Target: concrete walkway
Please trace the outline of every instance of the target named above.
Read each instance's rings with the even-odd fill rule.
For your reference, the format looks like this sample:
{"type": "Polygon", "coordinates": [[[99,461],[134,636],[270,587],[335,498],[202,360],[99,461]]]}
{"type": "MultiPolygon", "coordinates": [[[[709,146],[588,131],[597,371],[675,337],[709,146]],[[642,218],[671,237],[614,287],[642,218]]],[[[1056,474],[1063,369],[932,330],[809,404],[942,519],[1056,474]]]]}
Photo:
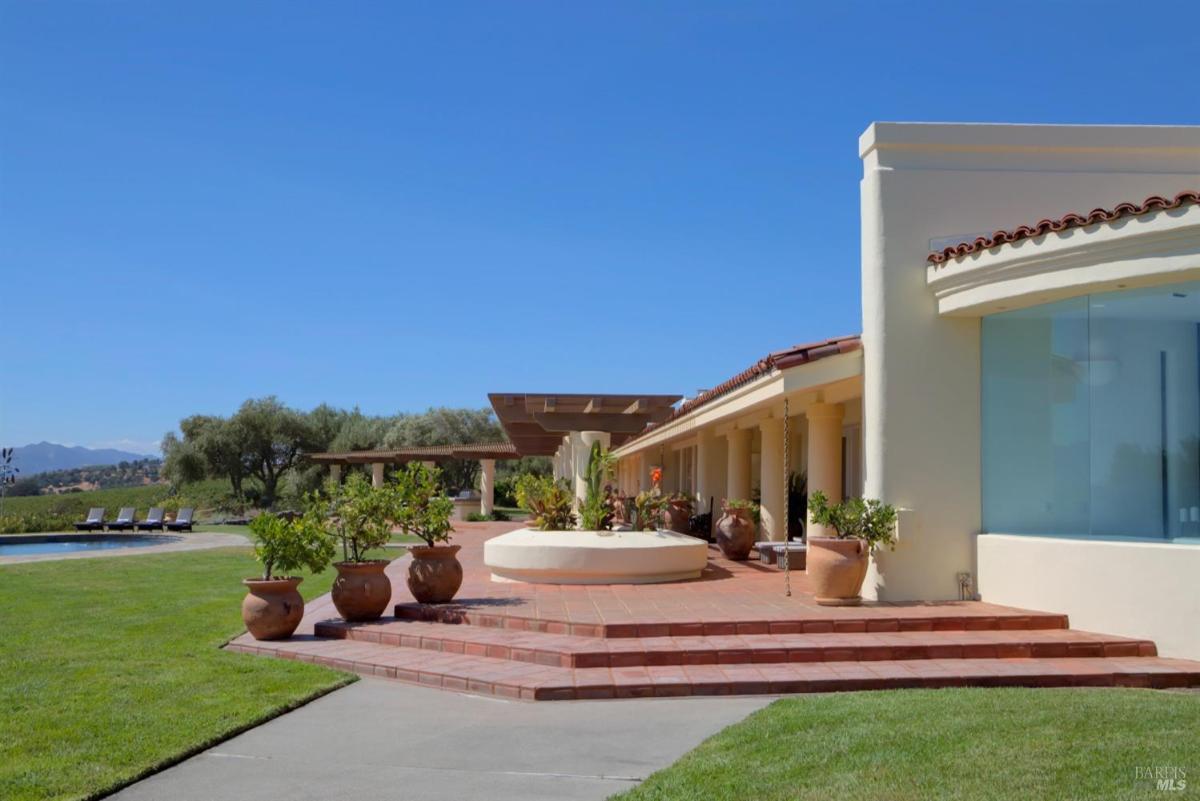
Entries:
{"type": "Polygon", "coordinates": [[[711,735],[772,701],[768,697],[678,698],[588,702],[532,703],[464,695],[375,679],[366,679],[237,737],[112,796],[120,801],[221,801],[362,799],[407,801],[538,800],[602,799],[628,788],[667,765],[711,735]]]}

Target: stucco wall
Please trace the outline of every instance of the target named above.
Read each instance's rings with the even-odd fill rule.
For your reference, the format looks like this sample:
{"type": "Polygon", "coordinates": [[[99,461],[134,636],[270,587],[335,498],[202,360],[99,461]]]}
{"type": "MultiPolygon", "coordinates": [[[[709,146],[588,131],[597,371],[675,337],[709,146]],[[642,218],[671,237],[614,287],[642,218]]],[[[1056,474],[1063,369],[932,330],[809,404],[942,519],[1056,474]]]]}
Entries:
{"type": "Polygon", "coordinates": [[[864,590],[865,597],[891,600],[957,598],[956,572],[977,573],[972,539],[980,530],[979,318],[938,316],[935,298],[926,284],[926,258],[933,240],[981,233],[1157,194],[1170,195],[1200,183],[1200,127],[960,125],[876,123],[859,140],[864,172],[861,188],[864,374],[864,494],[909,509],[898,548],[875,559],[864,590]]]}
{"type": "Polygon", "coordinates": [[[1197,579],[1200,575],[1200,546],[1183,544],[1120,542],[1013,535],[990,534],[978,536],[979,588],[983,601],[1067,614],[1073,628],[1155,640],[1161,656],[1200,659],[1200,594],[1197,590],[1197,579]]]}

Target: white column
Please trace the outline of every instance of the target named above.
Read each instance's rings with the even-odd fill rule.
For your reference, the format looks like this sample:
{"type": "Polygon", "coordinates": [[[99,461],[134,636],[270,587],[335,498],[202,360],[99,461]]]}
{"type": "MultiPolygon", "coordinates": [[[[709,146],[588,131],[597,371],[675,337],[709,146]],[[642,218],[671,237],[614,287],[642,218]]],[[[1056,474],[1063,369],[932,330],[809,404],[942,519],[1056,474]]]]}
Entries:
{"type": "MultiPolygon", "coordinates": [[[[831,504],[842,500],[842,454],[841,450],[843,407],[839,404],[815,403],[806,410],[808,422],[807,443],[808,491],[810,495],[818,490],[824,492],[831,504]]],[[[807,536],[826,537],[825,528],[814,524],[808,518],[807,536]]]]}
{"type": "Polygon", "coordinates": [[[783,458],[783,420],[778,418],[768,418],[760,423],[761,439],[760,472],[761,504],[761,520],[764,537],[770,541],[786,541],[785,499],[786,487],[783,458]]]}
{"type": "Polygon", "coordinates": [[[372,486],[378,488],[382,487],[384,484],[384,474],[385,464],[376,462],[378,463],[372,463],[372,486]]]}
{"type": "Polygon", "coordinates": [[[648,451],[643,451],[639,456],[639,465],[638,469],[639,473],[638,487],[638,492],[647,491],[651,488],[651,483],[650,474],[652,466],[650,457],[648,451]]]}
{"type": "Polygon", "coordinates": [[[494,508],[495,459],[483,459],[480,463],[481,467],[480,480],[481,504],[481,513],[485,515],[492,515],[494,508]]]}
{"type": "Polygon", "coordinates": [[[341,464],[334,463],[330,465],[330,479],[334,484],[338,484],[341,480],[342,466],[341,464]]]}
{"type": "Polygon", "coordinates": [[[726,500],[749,500],[751,496],[751,439],[752,431],[748,429],[734,429],[728,433],[727,467],[726,500]]]}
{"type": "Polygon", "coordinates": [[[718,493],[718,489],[714,486],[712,464],[715,460],[715,434],[711,428],[700,429],[697,440],[696,455],[696,496],[698,514],[707,511],[708,498],[718,493]]]}
{"type": "Polygon", "coordinates": [[[570,480],[575,496],[574,509],[578,509],[585,496],[586,459],[582,445],[582,434],[578,432],[571,432],[569,445],[567,451],[571,464],[570,480]]]}

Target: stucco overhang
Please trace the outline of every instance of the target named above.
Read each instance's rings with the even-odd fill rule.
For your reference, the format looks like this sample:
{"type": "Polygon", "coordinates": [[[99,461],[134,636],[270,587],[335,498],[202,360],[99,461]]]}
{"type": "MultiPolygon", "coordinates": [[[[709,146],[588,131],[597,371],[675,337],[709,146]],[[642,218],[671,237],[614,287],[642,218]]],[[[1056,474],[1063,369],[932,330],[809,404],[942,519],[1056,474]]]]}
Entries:
{"type": "Polygon", "coordinates": [[[746,424],[779,413],[785,396],[796,401],[790,410],[792,414],[802,413],[806,401],[842,402],[862,395],[863,352],[860,347],[849,350],[808,362],[772,369],[759,377],[707,402],[694,410],[661,424],[614,450],[614,455],[620,458],[651,449],[657,449],[666,443],[691,436],[699,429],[710,426],[728,426],[746,424]]]}
{"type": "Polygon", "coordinates": [[[1053,232],[967,253],[926,267],[926,280],[936,299],[939,315],[975,317],[1090,293],[1200,279],[1200,205],[1194,204],[1053,232]]]}

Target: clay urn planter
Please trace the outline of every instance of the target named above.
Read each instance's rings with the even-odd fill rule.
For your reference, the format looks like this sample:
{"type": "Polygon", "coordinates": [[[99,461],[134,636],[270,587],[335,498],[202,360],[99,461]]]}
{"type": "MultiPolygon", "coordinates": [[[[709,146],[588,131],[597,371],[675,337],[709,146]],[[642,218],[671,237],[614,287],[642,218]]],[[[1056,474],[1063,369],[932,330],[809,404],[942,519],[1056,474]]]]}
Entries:
{"type": "Polygon", "coordinates": [[[722,515],[717,523],[716,541],[726,559],[734,561],[743,561],[747,559],[754,545],[757,526],[754,520],[752,509],[748,507],[724,505],[722,511],[722,515]]]}
{"type": "Polygon", "coordinates": [[[866,540],[855,538],[840,538],[810,537],[808,541],[806,568],[817,604],[828,606],[854,606],[862,604],[861,589],[867,571],[869,549],[866,540]]]}
{"type": "Polygon", "coordinates": [[[368,561],[334,563],[338,574],[333,584],[331,596],[335,607],[342,618],[349,622],[358,622],[376,620],[380,618],[391,600],[391,581],[384,572],[389,560],[366,560],[368,561]]]}
{"type": "Polygon", "coordinates": [[[415,546],[410,549],[412,560],[409,566],[407,585],[416,602],[428,604],[447,603],[452,600],[461,586],[463,579],[463,569],[456,556],[461,547],[456,545],[415,546]]]}
{"type": "Polygon", "coordinates": [[[297,577],[266,579],[244,579],[243,583],[249,590],[242,603],[242,617],[247,630],[256,640],[269,640],[286,639],[292,635],[301,621],[304,611],[304,601],[297,588],[303,579],[297,577]]]}
{"type": "Polygon", "coordinates": [[[665,529],[680,533],[689,533],[689,522],[691,510],[691,504],[685,499],[671,499],[664,507],[662,513],[662,524],[665,529]]]}

